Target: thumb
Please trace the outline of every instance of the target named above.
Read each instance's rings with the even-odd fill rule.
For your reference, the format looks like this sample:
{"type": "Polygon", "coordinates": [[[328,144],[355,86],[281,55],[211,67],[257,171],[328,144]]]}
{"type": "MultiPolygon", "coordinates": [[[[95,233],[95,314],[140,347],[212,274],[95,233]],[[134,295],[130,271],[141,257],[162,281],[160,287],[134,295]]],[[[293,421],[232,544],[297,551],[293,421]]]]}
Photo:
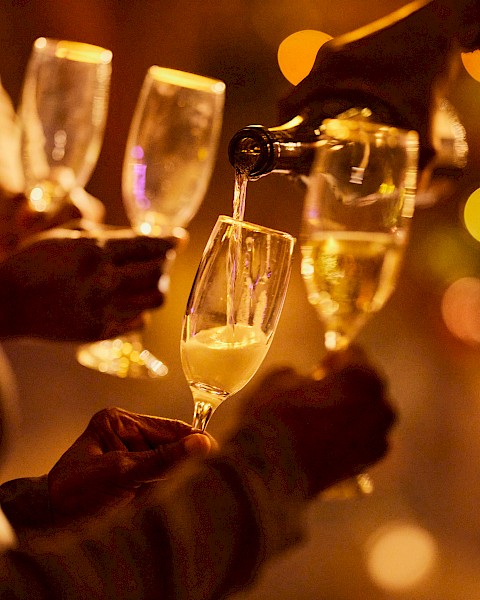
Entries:
{"type": "Polygon", "coordinates": [[[213,446],[212,439],[206,435],[202,433],[194,433],[185,437],[179,442],[183,447],[186,456],[191,456],[204,457],[209,453],[213,446]]]}
{"type": "Polygon", "coordinates": [[[156,449],[147,451],[129,453],[130,464],[129,475],[133,483],[139,484],[157,480],[162,478],[168,470],[185,459],[192,456],[201,457],[206,456],[210,451],[212,447],[212,441],[207,435],[200,433],[197,433],[186,436],[178,441],[159,445],[156,449]]]}

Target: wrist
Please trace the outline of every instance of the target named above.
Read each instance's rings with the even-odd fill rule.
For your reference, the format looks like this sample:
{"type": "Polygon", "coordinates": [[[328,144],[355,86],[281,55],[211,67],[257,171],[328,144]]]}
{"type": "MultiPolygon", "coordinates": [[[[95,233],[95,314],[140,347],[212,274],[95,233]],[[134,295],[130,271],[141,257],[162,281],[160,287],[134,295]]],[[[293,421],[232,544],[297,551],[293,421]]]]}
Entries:
{"type": "Polygon", "coordinates": [[[242,462],[261,479],[271,492],[296,497],[301,501],[311,496],[311,484],[309,475],[307,470],[289,430],[280,420],[272,422],[258,420],[239,429],[224,450],[226,455],[242,462]]]}
{"type": "Polygon", "coordinates": [[[242,511],[247,526],[239,529],[248,532],[241,556],[244,565],[246,551],[250,560],[256,561],[259,555],[264,557],[276,554],[298,543],[304,536],[304,518],[307,501],[311,496],[309,482],[286,437],[276,428],[265,425],[259,429],[255,427],[244,427],[224,446],[221,453],[207,460],[206,464],[221,476],[222,481],[226,482],[231,489],[242,511]]]}
{"type": "Polygon", "coordinates": [[[0,500],[3,511],[19,536],[23,531],[48,527],[52,525],[51,514],[49,504],[49,497],[47,475],[43,475],[42,477],[22,478],[9,481],[0,486],[0,500]]]}

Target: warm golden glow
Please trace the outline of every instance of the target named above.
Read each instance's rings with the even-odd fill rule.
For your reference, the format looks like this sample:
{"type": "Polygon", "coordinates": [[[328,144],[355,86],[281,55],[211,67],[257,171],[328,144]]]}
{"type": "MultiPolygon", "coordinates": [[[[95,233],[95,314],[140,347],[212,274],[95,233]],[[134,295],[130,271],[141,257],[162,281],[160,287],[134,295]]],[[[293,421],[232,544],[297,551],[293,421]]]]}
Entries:
{"type": "Polygon", "coordinates": [[[368,545],[367,562],[368,570],[372,579],[381,588],[397,592],[411,588],[420,583],[432,570],[438,553],[436,542],[430,533],[423,528],[410,524],[397,523],[385,527],[375,533],[368,545]]]}
{"type": "Polygon", "coordinates": [[[190,73],[168,68],[160,67],[155,65],[149,68],[149,75],[157,81],[192,89],[193,89],[221,95],[225,92],[225,83],[219,80],[202,76],[197,74],[190,73]]]}
{"type": "Polygon", "coordinates": [[[464,67],[470,76],[477,81],[480,81],[480,50],[476,50],[476,51],[468,53],[461,53],[461,59],[464,67]]]}
{"type": "Polygon", "coordinates": [[[32,208],[37,212],[45,212],[48,208],[50,204],[50,197],[45,194],[41,186],[36,186],[30,191],[29,198],[29,203],[32,208]]]}
{"type": "Polygon", "coordinates": [[[89,344],[80,347],[77,357],[80,363],[84,366],[96,369],[101,372],[122,378],[133,377],[138,377],[142,371],[142,367],[146,368],[148,377],[154,378],[163,377],[168,374],[168,368],[163,362],[156,358],[147,350],[143,349],[142,344],[137,340],[131,341],[127,338],[116,338],[111,340],[106,340],[93,344],[89,344]]]}
{"type": "Polygon", "coordinates": [[[308,75],[314,64],[318,51],[323,44],[333,38],[329,35],[320,31],[310,30],[303,30],[292,34],[282,41],[278,50],[278,63],[282,73],[289,82],[296,85],[308,75]]]}
{"type": "Polygon", "coordinates": [[[287,122],[282,124],[275,127],[270,128],[271,131],[282,131],[299,126],[304,120],[304,117],[300,115],[297,115],[291,119],[287,122]]]}
{"type": "Polygon", "coordinates": [[[415,12],[427,5],[431,0],[414,0],[414,1],[379,19],[348,33],[336,37],[333,43],[335,45],[342,46],[348,43],[352,43],[374,33],[391,26],[397,22],[406,18],[415,12]]]}
{"type": "Polygon", "coordinates": [[[63,58],[74,61],[97,64],[110,64],[113,55],[110,50],[94,45],[78,42],[63,40],[58,41],[45,38],[40,38],[35,41],[34,47],[40,50],[45,49],[51,44],[54,49],[54,53],[57,58],[63,58]]]}
{"type": "Polygon", "coordinates": [[[138,228],[140,233],[147,236],[151,235],[153,230],[152,224],[147,222],[142,222],[138,228]]]}

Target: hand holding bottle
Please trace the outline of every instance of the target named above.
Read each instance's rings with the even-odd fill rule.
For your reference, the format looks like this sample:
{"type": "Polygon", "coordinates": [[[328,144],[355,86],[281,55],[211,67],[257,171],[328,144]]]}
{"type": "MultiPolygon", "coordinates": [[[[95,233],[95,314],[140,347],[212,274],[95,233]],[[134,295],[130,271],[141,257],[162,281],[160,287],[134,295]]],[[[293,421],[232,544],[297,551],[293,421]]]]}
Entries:
{"type": "Polygon", "coordinates": [[[424,0],[411,3],[376,22],[327,42],[319,51],[313,70],[280,104],[280,122],[284,122],[307,109],[316,112],[317,123],[326,118],[333,117],[353,106],[368,106],[376,116],[376,121],[418,131],[420,139],[420,169],[424,168],[431,160],[436,152],[433,133],[433,120],[439,102],[448,86],[454,64],[461,51],[472,51],[480,46],[479,0],[424,0]]]}

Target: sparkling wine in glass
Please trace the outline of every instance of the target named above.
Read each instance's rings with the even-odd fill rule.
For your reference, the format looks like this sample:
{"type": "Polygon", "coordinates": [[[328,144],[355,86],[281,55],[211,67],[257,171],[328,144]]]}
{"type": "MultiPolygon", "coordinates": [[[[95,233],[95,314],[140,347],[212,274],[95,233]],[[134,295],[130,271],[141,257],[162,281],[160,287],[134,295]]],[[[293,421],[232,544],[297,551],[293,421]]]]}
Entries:
{"type": "MultiPolygon", "coordinates": [[[[361,119],[338,119],[325,120],[306,194],[301,231],[302,274],[309,302],[315,309],[323,329],[325,350],[335,352],[346,348],[370,318],[383,307],[395,289],[407,242],[411,219],[414,211],[418,153],[418,137],[416,132],[406,131],[361,119]]],[[[367,474],[362,474],[354,482],[358,492],[369,493],[372,489],[372,484],[367,474]]],[[[352,482],[348,481],[340,488],[331,489],[333,495],[353,496],[352,482]]]]}
{"type": "Polygon", "coordinates": [[[97,162],[103,139],[107,112],[111,71],[112,52],[104,48],[84,43],[40,37],[34,42],[23,83],[19,113],[21,128],[21,150],[26,192],[31,208],[39,212],[56,211],[69,193],[87,183],[97,162]]]}
{"type": "MultiPolygon", "coordinates": [[[[140,235],[166,237],[174,233],[176,227],[186,227],[197,212],[203,200],[214,168],[222,124],[225,93],[225,85],[222,81],[195,74],[152,65],[146,74],[130,127],[125,152],[122,173],[122,192],[125,209],[133,229],[140,235]]],[[[167,365],[143,346],[140,334],[133,334],[82,346],[77,355],[81,364],[119,377],[162,377],[168,373],[167,365]]]]}
{"type": "Polygon", "coordinates": [[[194,399],[194,412],[193,427],[204,431],[214,410],[225,400],[242,389],[254,375],[260,366],[271,344],[281,312],[286,294],[291,270],[291,259],[295,240],[290,234],[220,215],[207,243],[189,296],[183,321],[181,344],[181,359],[184,372],[194,399]]]}

